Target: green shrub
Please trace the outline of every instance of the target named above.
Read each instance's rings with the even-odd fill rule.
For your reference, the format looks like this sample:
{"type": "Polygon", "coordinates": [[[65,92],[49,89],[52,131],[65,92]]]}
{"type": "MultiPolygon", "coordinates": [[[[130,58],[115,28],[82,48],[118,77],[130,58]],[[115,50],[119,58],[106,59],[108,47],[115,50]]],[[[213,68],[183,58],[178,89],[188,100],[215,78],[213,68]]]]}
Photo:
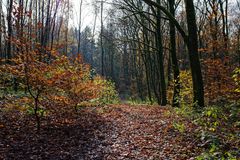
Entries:
{"type": "MultiPolygon", "coordinates": [[[[192,104],[193,98],[193,94],[192,81],[191,72],[187,70],[185,71],[181,71],[180,74],[180,97],[178,97],[178,101],[180,102],[181,106],[185,106],[194,105],[192,104]]],[[[170,88],[168,90],[168,99],[171,100],[173,99],[173,88],[174,84],[172,81],[170,84],[170,88]]]]}
{"type": "Polygon", "coordinates": [[[173,125],[174,129],[178,130],[180,133],[184,133],[186,129],[186,127],[184,123],[176,122],[174,120],[173,125]]]}
{"type": "Polygon", "coordinates": [[[138,99],[130,97],[127,101],[128,104],[133,105],[143,105],[141,104],[148,105],[153,105],[157,104],[157,100],[155,99],[154,99],[151,101],[148,97],[144,100],[141,100],[139,97],[138,99]]]}
{"type": "MultiPolygon", "coordinates": [[[[217,159],[224,160],[237,160],[240,156],[240,149],[239,151],[240,143],[239,135],[240,121],[240,101],[229,104],[223,104],[219,105],[207,106],[200,112],[196,112],[191,106],[187,105],[182,105],[181,108],[175,108],[174,111],[178,116],[187,118],[192,120],[192,121],[197,127],[195,131],[196,135],[200,141],[199,146],[203,149],[203,153],[196,157],[197,160],[219,160],[217,159]]],[[[184,125],[178,122],[174,122],[173,127],[180,132],[184,132],[184,125]]]]}
{"type": "Polygon", "coordinates": [[[201,134],[200,135],[203,144],[207,144],[207,147],[205,146],[206,149],[204,153],[198,157],[199,160],[204,159],[229,159],[233,160],[237,159],[237,156],[240,156],[239,146],[240,142],[239,137],[239,126],[240,108],[240,104],[238,103],[234,103],[234,104],[222,106],[221,107],[217,106],[207,106],[196,121],[199,126],[201,134]]]}
{"type": "Polygon", "coordinates": [[[235,92],[236,92],[240,93],[240,68],[236,68],[234,71],[233,78],[237,87],[236,86],[235,92]]]}
{"type": "Polygon", "coordinates": [[[100,95],[96,96],[99,97],[90,101],[93,102],[98,103],[102,105],[109,104],[114,104],[119,103],[119,96],[115,86],[114,82],[110,81],[111,80],[106,80],[99,77],[98,77],[94,79],[94,82],[95,84],[100,86],[98,94],[100,95]]]}

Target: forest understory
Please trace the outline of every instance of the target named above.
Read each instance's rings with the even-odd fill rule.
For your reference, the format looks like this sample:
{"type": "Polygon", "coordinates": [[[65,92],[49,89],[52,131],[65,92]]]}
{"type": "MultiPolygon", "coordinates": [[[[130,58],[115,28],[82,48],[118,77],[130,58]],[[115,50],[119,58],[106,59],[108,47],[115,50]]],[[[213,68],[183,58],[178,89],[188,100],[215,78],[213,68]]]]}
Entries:
{"type": "Polygon", "coordinates": [[[0,160],[120,160],[222,160],[240,160],[240,0],[103,0],[0,0],[0,160]]]}

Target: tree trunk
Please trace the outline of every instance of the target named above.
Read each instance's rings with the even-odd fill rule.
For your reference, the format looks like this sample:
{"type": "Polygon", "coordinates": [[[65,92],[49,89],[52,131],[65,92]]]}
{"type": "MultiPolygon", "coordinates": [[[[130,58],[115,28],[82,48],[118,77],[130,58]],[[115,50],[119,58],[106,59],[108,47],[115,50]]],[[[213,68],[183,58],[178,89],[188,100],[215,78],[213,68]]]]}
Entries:
{"type": "Polygon", "coordinates": [[[178,22],[168,10],[162,6],[155,2],[150,0],[142,0],[151,6],[154,6],[163,11],[172,23],[174,23],[175,27],[176,27],[183,38],[185,43],[187,44],[189,55],[191,69],[192,75],[193,85],[194,101],[193,99],[195,106],[205,107],[204,106],[204,93],[203,80],[202,78],[201,67],[198,52],[198,47],[197,30],[195,10],[193,0],[185,0],[186,12],[187,16],[188,34],[187,36],[185,32],[181,26],[178,22]]]}
{"type": "Polygon", "coordinates": [[[34,113],[36,122],[37,132],[41,131],[40,130],[40,119],[38,111],[39,113],[39,107],[38,100],[39,102],[38,97],[38,95],[35,99],[34,97],[34,102],[35,104],[34,109],[34,113]]]}
{"type": "MultiPolygon", "coordinates": [[[[171,54],[172,65],[174,77],[174,92],[173,96],[172,105],[174,107],[178,107],[180,106],[179,102],[180,90],[180,74],[178,62],[177,58],[176,49],[176,32],[174,24],[171,21],[170,23],[170,38],[171,50],[170,54],[171,54]]],[[[175,10],[174,6],[175,4],[175,0],[169,0],[169,6],[171,14],[175,17],[175,10]]]]}
{"type": "Polygon", "coordinates": [[[81,34],[82,20],[82,10],[83,0],[80,0],[80,7],[79,5],[80,9],[79,13],[80,11],[79,15],[79,19],[78,34],[78,55],[80,53],[81,43],[81,34]]]}
{"type": "Polygon", "coordinates": [[[197,27],[196,23],[195,10],[193,0],[185,0],[186,10],[187,19],[188,33],[189,33],[187,47],[188,45],[188,49],[190,61],[191,70],[193,83],[193,87],[194,99],[195,107],[204,107],[204,91],[202,75],[200,62],[198,52],[198,46],[197,27]]]}
{"type": "Polygon", "coordinates": [[[103,0],[101,2],[101,29],[100,38],[101,52],[101,71],[103,77],[105,75],[104,68],[104,55],[103,40],[103,0]]]}
{"type": "Polygon", "coordinates": [[[7,53],[6,57],[7,59],[11,59],[12,51],[12,41],[11,43],[12,39],[12,16],[13,4],[13,0],[9,0],[8,3],[8,13],[7,17],[8,33],[7,48],[7,53]]]}
{"type": "MultiPolygon", "coordinates": [[[[164,106],[167,104],[166,87],[165,76],[164,72],[163,55],[163,48],[162,41],[161,24],[161,11],[158,7],[157,12],[157,35],[156,39],[158,51],[158,57],[159,65],[160,81],[160,85],[161,101],[161,105],[164,106]]],[[[160,6],[160,0],[157,0],[157,2],[160,6]]]]}
{"type": "Polygon", "coordinates": [[[2,0],[0,0],[0,58],[4,58],[2,47],[2,29],[3,31],[2,24],[2,0]]]}

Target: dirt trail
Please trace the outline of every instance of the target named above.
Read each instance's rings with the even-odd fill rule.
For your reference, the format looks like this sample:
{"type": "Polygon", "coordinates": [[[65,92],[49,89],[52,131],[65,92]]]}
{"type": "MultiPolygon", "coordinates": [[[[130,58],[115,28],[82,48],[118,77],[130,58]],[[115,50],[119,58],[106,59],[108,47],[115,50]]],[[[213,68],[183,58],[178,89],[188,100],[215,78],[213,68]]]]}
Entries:
{"type": "Polygon", "coordinates": [[[156,159],[179,159],[189,159],[198,155],[198,151],[196,139],[192,133],[193,126],[189,123],[184,133],[179,132],[172,126],[173,122],[177,117],[170,116],[168,108],[156,106],[140,106],[118,105],[95,108],[86,108],[79,111],[79,114],[65,113],[43,120],[44,125],[40,134],[36,134],[33,125],[29,125],[29,119],[23,116],[13,117],[9,117],[5,114],[4,127],[0,129],[0,159],[43,159],[60,160],[58,159],[75,160],[105,160],[122,159],[126,160],[131,159],[147,160],[156,159]]]}

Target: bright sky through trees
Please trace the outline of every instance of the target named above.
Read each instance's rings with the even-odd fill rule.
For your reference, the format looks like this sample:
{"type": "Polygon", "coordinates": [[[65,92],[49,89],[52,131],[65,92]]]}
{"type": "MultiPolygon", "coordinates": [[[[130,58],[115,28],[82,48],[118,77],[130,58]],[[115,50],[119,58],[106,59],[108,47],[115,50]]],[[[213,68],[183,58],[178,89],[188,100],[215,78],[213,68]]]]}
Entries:
{"type": "MultiPolygon", "coordinates": [[[[94,9],[92,4],[93,2],[93,0],[83,0],[82,13],[82,23],[83,27],[81,28],[83,28],[88,25],[92,26],[93,25],[94,17],[94,9]]],[[[80,8],[80,0],[71,0],[73,5],[73,16],[72,21],[73,19],[72,25],[74,26],[78,26],[79,22],[80,8]]]]}

